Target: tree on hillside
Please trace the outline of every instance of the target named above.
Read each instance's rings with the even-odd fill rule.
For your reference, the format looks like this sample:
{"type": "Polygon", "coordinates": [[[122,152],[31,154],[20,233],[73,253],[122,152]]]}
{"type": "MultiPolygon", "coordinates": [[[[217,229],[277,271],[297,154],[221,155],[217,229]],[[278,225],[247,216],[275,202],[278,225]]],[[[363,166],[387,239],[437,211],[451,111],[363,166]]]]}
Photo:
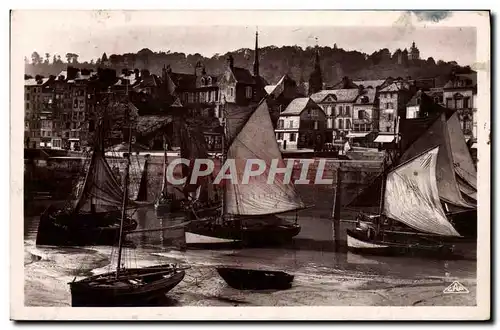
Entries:
{"type": "Polygon", "coordinates": [[[50,55],[49,53],[45,53],[45,62],[43,63],[48,64],[49,64],[50,60],[50,55]]]}
{"type": "Polygon", "coordinates": [[[52,64],[56,64],[57,62],[57,60],[56,55],[53,55],[52,64]]]}
{"type": "Polygon", "coordinates": [[[107,57],[106,53],[103,53],[101,60],[101,63],[104,63],[108,61],[108,57],[107,57]]]}
{"type": "Polygon", "coordinates": [[[24,60],[25,65],[30,63],[29,62],[29,61],[27,57],[25,55],[24,60]]]}
{"type": "Polygon", "coordinates": [[[428,57],[427,62],[427,64],[432,65],[436,65],[435,60],[434,61],[433,57],[428,57]]]}

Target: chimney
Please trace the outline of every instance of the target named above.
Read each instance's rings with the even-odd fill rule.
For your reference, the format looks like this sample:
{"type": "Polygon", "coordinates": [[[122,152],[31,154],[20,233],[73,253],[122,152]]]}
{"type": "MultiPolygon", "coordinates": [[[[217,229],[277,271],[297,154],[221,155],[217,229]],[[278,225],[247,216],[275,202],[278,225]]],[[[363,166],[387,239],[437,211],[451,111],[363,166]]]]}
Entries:
{"type": "Polygon", "coordinates": [[[234,67],[234,59],[232,55],[230,54],[227,59],[227,63],[229,68],[232,70],[234,67]]]}
{"type": "Polygon", "coordinates": [[[253,70],[254,76],[259,76],[259,57],[258,38],[258,32],[256,32],[255,41],[255,50],[254,57],[255,55],[253,66],[253,70]]]}
{"type": "Polygon", "coordinates": [[[205,70],[204,71],[204,67],[200,61],[198,61],[195,66],[195,71],[194,73],[196,77],[202,76],[203,75],[205,70]]]}

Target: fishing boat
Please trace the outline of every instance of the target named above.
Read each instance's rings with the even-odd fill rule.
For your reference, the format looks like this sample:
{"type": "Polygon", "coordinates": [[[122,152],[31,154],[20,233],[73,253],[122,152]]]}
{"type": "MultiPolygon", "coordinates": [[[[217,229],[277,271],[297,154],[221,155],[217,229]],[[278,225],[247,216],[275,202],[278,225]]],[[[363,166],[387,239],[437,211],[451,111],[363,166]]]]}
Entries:
{"type": "MultiPolygon", "coordinates": [[[[128,233],[137,227],[137,221],[127,217],[121,221],[120,210],[123,191],[114,173],[106,160],[104,150],[104,135],[102,123],[97,131],[93,150],[83,184],[77,195],[76,200],[70,200],[61,208],[51,205],[41,214],[37,232],[36,245],[76,246],[93,245],[112,245],[118,242],[120,223],[128,233]]],[[[132,201],[128,204],[132,208],[138,205],[132,201]]]]}
{"type": "Polygon", "coordinates": [[[358,217],[355,230],[347,229],[347,244],[349,250],[356,253],[367,254],[399,255],[403,254],[439,257],[447,257],[452,256],[454,246],[462,237],[448,220],[440,200],[436,176],[437,160],[440,147],[437,146],[411,159],[398,165],[383,175],[383,183],[381,191],[381,198],[380,213],[376,215],[366,216],[362,214],[358,217]]]}
{"type": "Polygon", "coordinates": [[[222,205],[216,214],[212,214],[206,217],[197,217],[186,227],[186,231],[195,234],[226,239],[240,240],[243,244],[255,246],[286,242],[290,240],[300,232],[301,228],[297,221],[297,211],[307,208],[292,183],[285,183],[283,176],[276,175],[275,180],[271,185],[267,183],[270,165],[273,160],[277,160],[280,167],[285,167],[275,136],[267,103],[265,99],[254,109],[245,108],[246,112],[226,112],[225,117],[222,159],[221,164],[227,159],[233,159],[238,170],[236,182],[226,181],[222,183],[222,205]],[[266,169],[262,175],[251,177],[248,184],[242,183],[243,170],[248,159],[261,159],[267,164],[266,169]],[[294,221],[288,221],[284,215],[294,213],[294,221]]]}
{"type": "Polygon", "coordinates": [[[161,265],[143,268],[133,268],[127,269],[121,266],[124,237],[126,230],[124,223],[126,219],[126,214],[128,198],[128,187],[130,160],[130,148],[127,157],[127,164],[125,172],[125,186],[122,197],[121,221],[119,227],[119,239],[117,265],[115,271],[110,272],[85,278],[81,280],[70,282],[71,300],[73,307],[104,307],[127,306],[145,306],[163,297],[183,280],[185,273],[184,269],[179,268],[176,264],[171,264],[161,265]]]}
{"type": "Polygon", "coordinates": [[[217,271],[227,284],[233,288],[241,290],[285,290],[291,288],[294,277],[293,275],[280,271],[249,269],[229,267],[217,267],[217,271]]]}
{"type": "MultiPolygon", "coordinates": [[[[437,187],[437,192],[442,209],[448,221],[461,236],[460,242],[475,242],[477,238],[477,186],[476,181],[477,173],[469,151],[468,151],[456,112],[448,112],[444,111],[438,114],[424,118],[402,120],[401,127],[400,157],[393,162],[394,165],[386,166],[388,162],[384,161],[382,174],[375,178],[369,186],[358,194],[355,198],[344,206],[349,209],[358,210],[378,208],[380,210],[383,195],[381,193],[387,173],[398,164],[405,163],[433,147],[439,147],[436,163],[435,180],[437,187]]],[[[379,214],[374,214],[377,216],[370,220],[366,216],[361,222],[365,222],[377,219],[379,214]]],[[[401,231],[408,232],[406,227],[401,231]]]]}

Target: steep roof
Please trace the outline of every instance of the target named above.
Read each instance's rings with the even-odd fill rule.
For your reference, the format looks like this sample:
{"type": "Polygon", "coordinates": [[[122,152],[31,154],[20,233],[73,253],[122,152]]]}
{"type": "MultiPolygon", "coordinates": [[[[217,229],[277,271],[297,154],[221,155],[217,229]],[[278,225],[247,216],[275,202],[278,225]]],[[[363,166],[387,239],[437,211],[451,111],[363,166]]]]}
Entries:
{"type": "Polygon", "coordinates": [[[303,98],[298,98],[294,99],[280,115],[300,115],[304,109],[309,106],[313,106],[318,107],[318,106],[311,98],[307,97],[301,97],[303,98]]]}
{"type": "Polygon", "coordinates": [[[381,89],[380,92],[395,92],[403,90],[408,90],[409,88],[410,87],[408,82],[402,81],[394,81],[394,82],[381,89]]]}
{"type": "Polygon", "coordinates": [[[167,74],[171,77],[170,78],[177,88],[182,89],[189,89],[196,88],[196,76],[192,74],[178,73],[170,72],[167,74]]]}
{"type": "Polygon", "coordinates": [[[377,91],[374,89],[365,89],[357,98],[355,103],[358,104],[373,104],[375,101],[375,99],[377,91]]]}
{"type": "Polygon", "coordinates": [[[354,102],[359,94],[359,90],[357,89],[335,89],[333,90],[323,90],[314,94],[311,95],[311,99],[315,102],[321,102],[329,95],[334,95],[336,99],[336,102],[354,102]]]}
{"type": "Polygon", "coordinates": [[[371,87],[374,88],[381,86],[386,82],[385,78],[384,80],[357,80],[352,82],[357,86],[361,86],[361,85],[365,88],[371,87]]]}
{"type": "Polygon", "coordinates": [[[42,78],[41,80],[37,81],[36,79],[32,78],[28,79],[25,79],[24,82],[24,86],[42,86],[51,78],[42,78]]]}
{"type": "Polygon", "coordinates": [[[237,82],[247,84],[255,84],[255,82],[254,78],[250,72],[250,71],[244,68],[237,67],[233,67],[232,70],[234,76],[237,82]]]}

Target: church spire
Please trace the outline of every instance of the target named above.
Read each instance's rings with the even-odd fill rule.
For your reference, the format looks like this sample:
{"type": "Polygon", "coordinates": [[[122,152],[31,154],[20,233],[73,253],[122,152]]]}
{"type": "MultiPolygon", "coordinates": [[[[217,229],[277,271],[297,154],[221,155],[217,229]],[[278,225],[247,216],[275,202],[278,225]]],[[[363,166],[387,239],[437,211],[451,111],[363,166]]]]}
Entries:
{"type": "Polygon", "coordinates": [[[259,76],[259,60],[258,41],[258,31],[256,31],[255,44],[255,55],[253,66],[253,70],[254,76],[259,76]]]}
{"type": "Polygon", "coordinates": [[[319,51],[319,47],[317,45],[316,48],[314,64],[313,70],[310,76],[309,81],[309,95],[313,94],[322,90],[323,89],[323,85],[321,68],[319,51]]]}

